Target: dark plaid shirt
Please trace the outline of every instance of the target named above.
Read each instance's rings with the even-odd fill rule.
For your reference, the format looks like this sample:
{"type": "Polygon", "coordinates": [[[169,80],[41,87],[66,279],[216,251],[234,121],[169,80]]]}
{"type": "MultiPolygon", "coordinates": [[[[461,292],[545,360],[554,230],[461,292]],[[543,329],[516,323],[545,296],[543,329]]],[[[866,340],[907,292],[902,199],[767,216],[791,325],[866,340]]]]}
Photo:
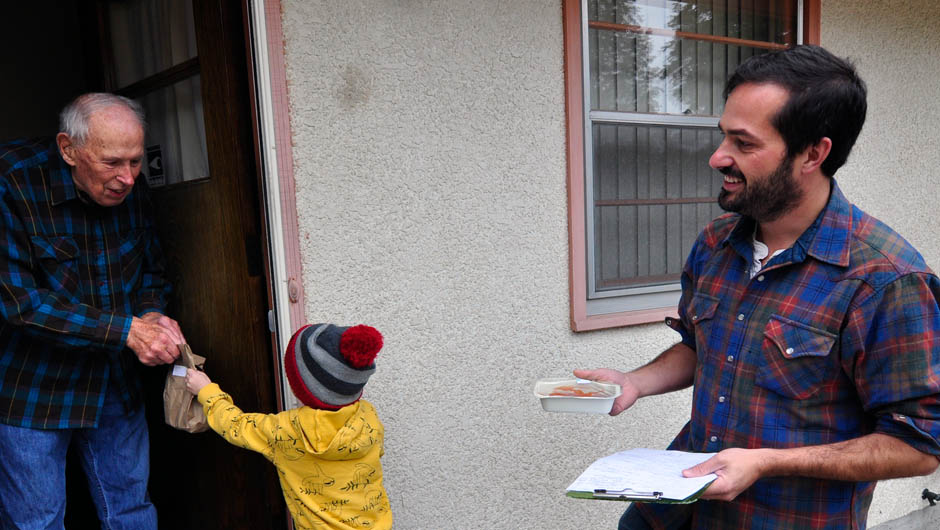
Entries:
{"type": "Polygon", "coordinates": [[[45,429],[96,426],[107,386],[113,384],[127,405],[140,402],[139,360],[125,345],[132,317],[163,309],[170,288],[164,280],[161,254],[154,233],[142,178],[121,205],[101,208],[76,189],[69,168],[61,158],[53,140],[45,139],[0,144],[0,327],[0,423],[45,429]]]}
{"type": "MultiPolygon", "coordinates": [[[[940,282],[913,247],[888,227],[849,203],[834,182],[828,205],[792,247],[772,259],[756,276],[749,278],[754,222],[736,215],[724,215],[706,227],[693,248],[684,270],[678,320],[667,321],[697,353],[691,420],[677,437],[671,448],[712,453],[728,448],[785,448],[834,443],[876,432],[894,436],[925,453],[940,456],[940,282]]],[[[677,528],[676,519],[691,515],[694,529],[863,529],[875,484],[794,477],[762,478],[733,501],[699,501],[687,506],[641,505],[640,511],[656,520],[655,528],[677,528]]]]}

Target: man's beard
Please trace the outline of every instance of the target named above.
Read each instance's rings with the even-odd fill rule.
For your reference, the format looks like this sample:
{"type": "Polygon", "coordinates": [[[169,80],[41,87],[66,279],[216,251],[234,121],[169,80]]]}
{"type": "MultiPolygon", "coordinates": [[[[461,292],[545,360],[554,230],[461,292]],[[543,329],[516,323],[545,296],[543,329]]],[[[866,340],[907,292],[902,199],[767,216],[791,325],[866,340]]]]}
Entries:
{"type": "Polygon", "coordinates": [[[793,209],[802,201],[804,194],[798,185],[792,174],[793,157],[787,156],[771,173],[762,178],[751,179],[746,177],[738,170],[730,166],[718,169],[721,173],[745,180],[743,190],[738,192],[737,196],[733,197],[730,192],[723,189],[719,192],[718,201],[720,207],[727,211],[739,213],[760,222],[770,222],[779,218],[793,209]]]}

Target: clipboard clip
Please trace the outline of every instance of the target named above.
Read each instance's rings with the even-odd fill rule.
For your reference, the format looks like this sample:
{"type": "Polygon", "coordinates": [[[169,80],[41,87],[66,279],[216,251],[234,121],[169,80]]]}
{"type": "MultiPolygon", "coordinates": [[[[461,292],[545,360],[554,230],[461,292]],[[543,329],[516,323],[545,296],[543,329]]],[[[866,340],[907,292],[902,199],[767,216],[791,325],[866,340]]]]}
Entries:
{"type": "Polygon", "coordinates": [[[595,489],[593,492],[594,497],[598,498],[621,499],[629,500],[633,499],[640,500],[659,500],[663,497],[663,492],[653,491],[643,492],[645,491],[637,491],[630,489],[615,490],[601,489],[595,489]]]}

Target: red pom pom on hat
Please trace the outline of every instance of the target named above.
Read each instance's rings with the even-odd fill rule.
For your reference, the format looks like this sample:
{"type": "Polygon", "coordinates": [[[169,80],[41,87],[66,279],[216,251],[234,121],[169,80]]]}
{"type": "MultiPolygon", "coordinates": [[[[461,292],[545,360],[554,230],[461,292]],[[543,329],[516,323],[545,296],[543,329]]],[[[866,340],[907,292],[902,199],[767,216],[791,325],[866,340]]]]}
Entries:
{"type": "Polygon", "coordinates": [[[340,339],[340,352],[349,362],[353,366],[357,368],[362,368],[372,364],[377,354],[381,349],[383,345],[383,338],[379,331],[370,326],[364,325],[356,325],[345,330],[340,339]]]}

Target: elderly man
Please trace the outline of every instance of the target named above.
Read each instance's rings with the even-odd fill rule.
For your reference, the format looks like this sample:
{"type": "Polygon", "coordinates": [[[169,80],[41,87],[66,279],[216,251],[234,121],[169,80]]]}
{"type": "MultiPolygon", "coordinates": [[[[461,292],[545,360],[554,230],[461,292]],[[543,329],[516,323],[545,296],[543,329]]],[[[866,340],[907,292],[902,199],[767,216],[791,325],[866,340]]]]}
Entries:
{"type": "Polygon", "coordinates": [[[575,371],[580,377],[616,381],[624,390],[610,414],[618,414],[642,397],[694,385],[691,420],[671,444],[674,449],[718,454],[685,472],[686,476],[718,475],[698,502],[686,506],[634,505],[621,519],[620,528],[750,528],[863,529],[877,480],[929,474],[937,468],[940,448],[940,282],[917,251],[891,229],[848,202],[833,177],[846,160],[863,125],[866,112],[866,87],[851,64],[816,46],[801,47],[755,56],[741,64],[727,84],[725,109],[718,125],[725,137],[709,161],[724,177],[718,204],[730,212],[706,226],[691,251],[683,271],[679,319],[666,319],[682,340],[647,365],[627,373],[607,369],[575,371]]]}
{"type": "Polygon", "coordinates": [[[144,119],[141,107],[131,100],[111,94],[84,94],[62,109],[59,134],[53,139],[10,142],[0,146],[0,389],[0,528],[62,528],[65,508],[65,459],[70,444],[79,452],[103,528],[156,529],[156,512],[148,497],[149,445],[138,366],[172,363],[185,340],[177,323],[163,314],[169,287],[163,276],[163,260],[154,233],[145,186],[136,184],[144,155],[144,119]]]}

